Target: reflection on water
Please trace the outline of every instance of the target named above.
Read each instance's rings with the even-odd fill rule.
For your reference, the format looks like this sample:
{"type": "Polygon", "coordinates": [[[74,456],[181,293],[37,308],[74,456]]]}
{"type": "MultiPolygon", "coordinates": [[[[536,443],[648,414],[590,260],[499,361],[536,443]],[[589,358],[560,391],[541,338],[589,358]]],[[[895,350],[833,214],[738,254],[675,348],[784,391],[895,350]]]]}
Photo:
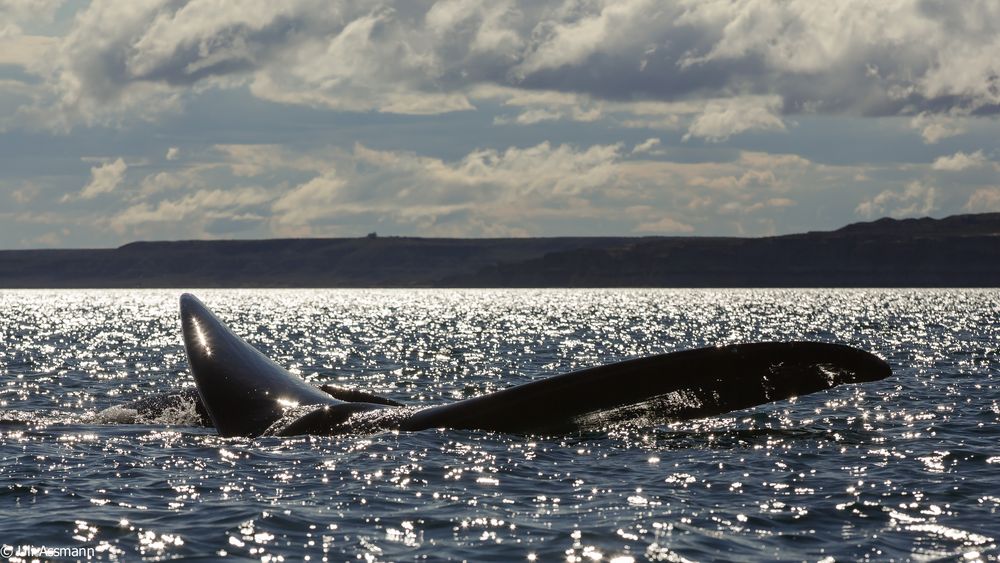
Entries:
{"type": "Polygon", "coordinates": [[[92,413],[158,391],[191,386],[180,337],[175,291],[9,291],[0,293],[0,504],[0,544],[93,547],[99,557],[124,559],[226,554],[265,560],[283,558],[396,560],[420,557],[480,560],[644,560],[764,559],[811,560],[998,558],[1000,495],[994,485],[1000,470],[999,291],[765,290],[199,291],[199,296],[248,341],[306,378],[360,388],[411,404],[464,398],[569,369],[681,348],[760,340],[811,339],[849,343],[888,358],[895,377],[709,419],[657,427],[636,422],[566,437],[450,431],[323,437],[227,439],[175,419],[139,425],[97,423],[92,413]]]}

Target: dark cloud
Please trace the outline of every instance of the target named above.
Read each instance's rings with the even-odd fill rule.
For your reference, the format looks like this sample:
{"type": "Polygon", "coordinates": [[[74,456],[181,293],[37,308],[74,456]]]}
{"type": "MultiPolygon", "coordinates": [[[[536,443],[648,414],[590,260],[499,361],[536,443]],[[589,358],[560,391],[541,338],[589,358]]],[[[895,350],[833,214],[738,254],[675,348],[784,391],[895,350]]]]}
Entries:
{"type": "Polygon", "coordinates": [[[783,114],[917,115],[921,113],[993,114],[1000,106],[1000,7],[989,0],[961,2],[915,1],[893,4],[846,0],[821,5],[810,1],[743,0],[737,2],[651,1],[595,2],[454,0],[365,4],[306,0],[248,5],[193,0],[164,2],[137,9],[132,3],[96,2],[78,16],[49,70],[47,103],[63,110],[63,124],[121,119],[174,107],[195,89],[250,86],[257,96],[278,102],[357,111],[436,113],[470,108],[470,90],[486,85],[526,90],[567,92],[615,102],[692,100],[769,95],[779,96],[783,114]]]}

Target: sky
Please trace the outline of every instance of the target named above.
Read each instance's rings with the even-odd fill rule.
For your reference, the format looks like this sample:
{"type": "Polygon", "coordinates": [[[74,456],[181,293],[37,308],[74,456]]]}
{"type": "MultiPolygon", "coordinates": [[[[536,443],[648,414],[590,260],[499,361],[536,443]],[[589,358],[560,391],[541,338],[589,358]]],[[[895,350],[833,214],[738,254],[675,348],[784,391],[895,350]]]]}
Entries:
{"type": "Polygon", "coordinates": [[[590,235],[761,236],[837,228],[856,221],[1000,211],[1000,0],[674,0],[425,0],[346,2],[331,0],[151,0],[117,1],[0,0],[0,249],[112,247],[136,240],[366,236],[481,237],[590,235]]]}

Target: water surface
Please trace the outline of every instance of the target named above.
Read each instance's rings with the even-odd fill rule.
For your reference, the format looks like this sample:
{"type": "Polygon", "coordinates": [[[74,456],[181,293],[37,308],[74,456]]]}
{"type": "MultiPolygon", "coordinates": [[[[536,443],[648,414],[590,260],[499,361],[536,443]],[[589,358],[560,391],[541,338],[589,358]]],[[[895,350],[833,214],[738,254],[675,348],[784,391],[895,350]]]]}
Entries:
{"type": "Polygon", "coordinates": [[[663,426],[625,425],[570,436],[533,436],[461,431],[431,431],[363,436],[227,439],[172,419],[149,425],[103,424],[93,418],[99,410],[165,389],[191,386],[178,325],[178,291],[0,291],[0,543],[11,546],[86,547],[102,558],[134,559],[222,554],[255,559],[401,560],[427,557],[476,560],[813,560],[1000,559],[1000,356],[1000,290],[210,290],[195,292],[249,342],[307,379],[357,387],[412,404],[428,404],[468,397],[571,369],[683,348],[750,341],[807,339],[852,344],[887,358],[896,373],[885,381],[833,390],[719,417],[663,426]]]}

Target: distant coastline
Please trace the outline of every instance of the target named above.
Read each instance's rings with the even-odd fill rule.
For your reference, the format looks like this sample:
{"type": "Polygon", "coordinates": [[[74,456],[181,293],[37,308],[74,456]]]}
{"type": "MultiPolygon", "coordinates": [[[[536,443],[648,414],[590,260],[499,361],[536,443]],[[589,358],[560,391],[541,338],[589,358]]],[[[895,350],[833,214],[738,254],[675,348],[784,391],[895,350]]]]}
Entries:
{"type": "Polygon", "coordinates": [[[364,238],[138,242],[113,249],[16,250],[0,251],[0,288],[166,288],[195,287],[777,287],[1000,287],[1000,213],[951,216],[943,219],[888,219],[852,224],[837,230],[757,238],[713,237],[571,237],[487,239],[447,239],[369,236],[364,238]]]}

